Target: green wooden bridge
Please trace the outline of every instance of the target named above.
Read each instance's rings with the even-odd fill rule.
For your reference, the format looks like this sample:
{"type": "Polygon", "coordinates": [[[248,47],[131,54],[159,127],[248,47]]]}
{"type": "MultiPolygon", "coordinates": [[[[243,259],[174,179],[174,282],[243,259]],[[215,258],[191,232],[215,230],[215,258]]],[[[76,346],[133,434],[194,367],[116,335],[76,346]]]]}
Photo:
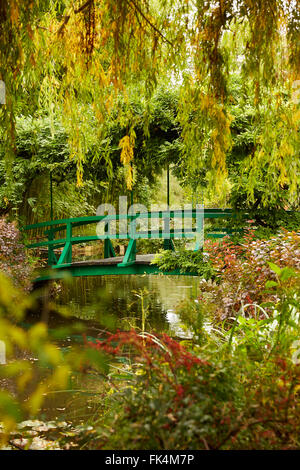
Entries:
{"type": "MultiPolygon", "coordinates": [[[[189,239],[195,241],[194,251],[201,249],[203,240],[203,219],[226,219],[235,217],[231,209],[196,209],[143,212],[132,214],[118,214],[93,216],[54,220],[28,225],[22,229],[28,234],[28,241],[27,248],[32,249],[47,250],[47,265],[39,274],[35,282],[57,279],[67,276],[77,277],[84,276],[143,274],[158,274],[163,272],[155,265],[151,264],[154,254],[139,255],[137,251],[137,239],[158,239],[163,240],[164,249],[175,250],[174,239],[189,239]],[[85,245],[100,240],[104,240],[104,257],[100,259],[78,261],[74,260],[73,251],[74,245],[85,245]],[[124,256],[117,256],[111,240],[129,240],[124,256]],[[96,230],[92,228],[96,225],[96,230]]],[[[215,227],[210,233],[206,233],[205,237],[221,238],[237,230],[215,227]]],[[[171,271],[163,274],[183,274],[178,271],[171,271]]]]}

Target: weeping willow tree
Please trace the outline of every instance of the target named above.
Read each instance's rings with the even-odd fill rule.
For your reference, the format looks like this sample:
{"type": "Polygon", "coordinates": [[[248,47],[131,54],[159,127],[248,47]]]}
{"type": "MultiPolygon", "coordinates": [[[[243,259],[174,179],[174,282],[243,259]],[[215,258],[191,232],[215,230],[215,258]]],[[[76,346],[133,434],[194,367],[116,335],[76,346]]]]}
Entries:
{"type": "MultiPolygon", "coordinates": [[[[68,136],[72,159],[76,159],[78,184],[82,182],[84,162],[88,151],[87,134],[105,143],[107,126],[112,114],[127,131],[119,143],[121,160],[126,170],[128,188],[132,187],[132,168],[134,163],[135,131],[135,116],[128,104],[133,93],[138,93],[147,104],[158,83],[180,86],[179,112],[178,116],[182,131],[182,155],[188,175],[205,168],[211,187],[221,191],[227,175],[226,156],[232,145],[230,127],[232,119],[229,110],[232,98],[228,86],[233,72],[238,70],[251,92],[256,111],[255,119],[264,121],[264,126],[255,138],[255,146],[241,170],[248,173],[247,192],[251,200],[256,181],[262,178],[269,183],[264,200],[269,201],[279,188],[285,187],[291,198],[295,198],[299,185],[299,109],[300,11],[296,0],[117,0],[12,0],[8,2],[0,0],[0,78],[6,84],[6,104],[0,107],[1,134],[8,161],[13,157],[15,150],[15,117],[21,114],[35,116],[46,114],[53,120],[58,118],[62,121],[68,136]],[[123,106],[119,106],[121,94],[123,106]]],[[[94,155],[95,165],[105,164],[109,175],[112,171],[109,146],[101,145],[101,150],[94,155]]],[[[152,110],[145,105],[145,124],[152,110]]],[[[147,140],[147,124],[144,131],[147,140]]]]}

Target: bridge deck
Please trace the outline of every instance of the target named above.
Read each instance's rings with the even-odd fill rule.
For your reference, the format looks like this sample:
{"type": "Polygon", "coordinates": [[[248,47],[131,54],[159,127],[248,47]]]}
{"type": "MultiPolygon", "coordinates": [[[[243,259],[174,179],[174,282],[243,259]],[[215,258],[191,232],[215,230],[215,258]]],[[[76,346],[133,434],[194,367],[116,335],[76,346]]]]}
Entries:
{"type": "MultiPolygon", "coordinates": [[[[149,274],[164,274],[177,275],[184,274],[177,270],[166,273],[159,270],[158,266],[150,264],[155,255],[153,254],[146,254],[144,255],[137,255],[135,261],[124,266],[118,264],[123,262],[124,256],[119,256],[96,260],[77,261],[67,264],[62,265],[57,268],[54,266],[43,269],[39,276],[35,279],[34,283],[38,283],[43,281],[47,281],[53,279],[62,279],[70,276],[74,277],[108,275],[123,275],[136,274],[140,275],[149,274]]],[[[195,275],[197,274],[189,273],[189,275],[195,275]]]]}
{"type": "MultiPolygon", "coordinates": [[[[123,262],[124,256],[115,256],[117,257],[113,257],[95,260],[75,261],[73,261],[71,265],[72,267],[93,266],[113,266],[118,264],[119,263],[123,262]]],[[[146,254],[142,255],[136,255],[135,265],[150,265],[155,256],[155,254],[146,254]]]]}

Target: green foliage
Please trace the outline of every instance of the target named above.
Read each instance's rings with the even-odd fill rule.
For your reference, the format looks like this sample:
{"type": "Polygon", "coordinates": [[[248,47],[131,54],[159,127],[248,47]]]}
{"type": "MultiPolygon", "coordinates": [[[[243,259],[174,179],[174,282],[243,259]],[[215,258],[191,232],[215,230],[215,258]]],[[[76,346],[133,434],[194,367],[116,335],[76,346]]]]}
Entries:
{"type": "Polygon", "coordinates": [[[228,342],[228,348],[238,354],[248,357],[257,361],[268,361],[272,355],[284,355],[291,350],[299,334],[299,315],[300,299],[298,293],[298,288],[299,274],[287,267],[281,269],[273,263],[268,263],[273,271],[277,274],[277,281],[267,281],[264,289],[268,291],[272,290],[276,292],[276,299],[259,305],[254,303],[243,304],[233,324],[229,329],[223,328],[222,333],[228,342]]]}
{"type": "MultiPolygon", "coordinates": [[[[0,394],[0,446],[4,445],[9,438],[11,432],[15,431],[16,425],[22,420],[35,417],[39,414],[48,393],[64,390],[71,390],[73,385],[72,378],[74,372],[84,373],[87,368],[92,368],[99,373],[108,373],[107,360],[101,352],[89,350],[83,350],[80,346],[68,348],[63,352],[56,342],[58,333],[57,329],[52,333],[44,322],[38,321],[26,328],[21,323],[29,309],[35,306],[35,298],[26,294],[15,287],[7,277],[0,273],[0,336],[1,346],[5,344],[5,363],[0,365],[0,382],[2,390],[0,394]]],[[[83,333],[84,329],[81,325],[75,325],[60,331],[60,340],[66,340],[72,332],[83,333]]]]}
{"type": "Polygon", "coordinates": [[[183,301],[177,306],[176,311],[180,319],[183,323],[182,328],[187,329],[193,332],[193,336],[196,340],[198,345],[203,345],[207,343],[208,337],[208,333],[205,328],[205,322],[208,316],[208,311],[207,313],[197,298],[194,301],[188,300],[183,301]]]}
{"type": "Polygon", "coordinates": [[[62,126],[58,122],[52,123],[48,117],[37,119],[21,117],[17,120],[16,133],[16,155],[13,167],[9,168],[5,159],[5,149],[2,142],[0,156],[0,179],[1,183],[0,196],[0,212],[5,213],[14,211],[17,215],[21,211],[21,215],[28,215],[29,210],[44,212],[50,212],[49,201],[49,175],[51,170],[55,185],[65,181],[70,191],[71,183],[67,184],[68,180],[73,182],[76,174],[76,167],[70,160],[70,154],[66,134],[62,126]]]}
{"type": "Polygon", "coordinates": [[[215,272],[210,262],[203,256],[203,252],[201,250],[195,251],[187,250],[183,247],[179,247],[176,251],[166,250],[161,251],[158,255],[157,254],[151,264],[157,264],[162,271],[172,271],[177,270],[183,273],[196,273],[201,276],[205,279],[211,278],[215,276],[215,272]]]}
{"type": "Polygon", "coordinates": [[[241,117],[238,110],[236,115],[241,124],[249,127],[237,144],[249,147],[244,166],[247,177],[247,197],[253,201],[257,181],[267,181],[264,204],[277,197],[276,191],[284,188],[291,199],[297,196],[299,165],[299,147],[298,134],[299,118],[297,76],[299,67],[298,22],[298,9],[296,3],[277,0],[262,2],[217,2],[213,4],[204,0],[193,2],[138,0],[134,1],[96,0],[87,2],[46,0],[27,5],[18,0],[2,4],[0,12],[2,39],[0,50],[0,75],[7,87],[7,103],[0,108],[1,136],[7,163],[16,153],[16,119],[21,115],[38,117],[46,114],[53,124],[56,120],[62,123],[68,138],[70,154],[76,165],[78,183],[83,182],[84,162],[89,159],[91,150],[89,135],[102,144],[93,147],[92,158],[112,176],[112,159],[110,154],[111,120],[115,122],[116,131],[124,130],[112,153],[120,153],[119,143],[125,138],[130,141],[124,161],[127,178],[132,179],[131,164],[140,148],[140,135],[134,150],[136,131],[143,129],[145,138],[149,133],[152,112],[150,98],[161,84],[178,84],[178,121],[181,127],[180,140],[177,125],[169,127],[175,116],[168,96],[160,100],[159,139],[166,137],[166,144],[154,142],[146,161],[147,173],[151,173],[153,150],[159,148],[161,152],[153,158],[168,161],[180,152],[193,185],[197,186],[197,175],[221,195],[227,175],[226,158],[232,147],[232,109],[236,98],[232,80],[235,74],[242,74],[242,97],[249,96],[248,116],[241,117]],[[255,120],[260,123],[253,137],[250,124],[252,109],[255,109],[255,120]],[[132,104],[138,94],[141,102],[133,109],[132,104]]]}
{"type": "Polygon", "coordinates": [[[231,87],[232,101],[230,111],[233,117],[230,128],[232,135],[232,149],[227,153],[226,158],[229,174],[225,183],[220,187],[221,195],[210,187],[211,179],[209,167],[198,168],[192,171],[183,155],[182,128],[178,119],[180,94],[178,86],[173,91],[162,85],[147,102],[135,89],[127,101],[120,95],[117,109],[113,111],[106,123],[106,139],[97,133],[97,122],[90,107],[85,111],[89,119],[85,126],[85,162],[81,164],[84,181],[82,187],[76,186],[76,164],[68,139],[68,132],[60,117],[42,116],[21,116],[16,119],[15,157],[13,166],[9,165],[5,157],[5,143],[3,139],[0,150],[0,212],[6,213],[14,211],[31,222],[38,217],[49,218],[49,174],[51,170],[54,183],[54,211],[57,216],[91,214],[100,202],[117,202],[119,194],[127,194],[126,171],[121,163],[119,142],[127,134],[129,122],[125,116],[127,112],[135,128],[134,157],[132,164],[134,190],[137,201],[149,206],[153,198],[157,199],[156,180],[168,164],[172,164],[172,171],[185,189],[186,194],[200,200],[203,195],[206,203],[219,205],[224,203],[224,197],[236,210],[247,210],[259,225],[269,225],[274,228],[282,226],[293,229],[297,222],[292,226],[284,212],[286,208],[297,209],[299,201],[291,196],[288,186],[284,186],[274,192],[265,177],[256,180],[252,192],[253,200],[249,204],[249,185],[253,184],[245,161],[254,150],[256,137],[261,131],[264,121],[255,117],[255,109],[252,95],[246,96],[243,91],[240,72],[233,75],[231,87]],[[120,121],[120,108],[125,118],[120,121]]]}
{"type": "MultiPolygon", "coordinates": [[[[5,158],[5,146],[3,141],[0,146],[0,213],[14,213],[23,216],[30,222],[39,218],[49,219],[50,213],[50,198],[49,175],[51,171],[53,182],[54,212],[56,217],[84,215],[94,213],[98,205],[103,202],[118,203],[118,196],[127,194],[124,168],[120,161],[120,149],[118,145],[121,138],[125,136],[127,131],[127,122],[119,123],[118,114],[114,113],[107,124],[107,135],[105,140],[97,135],[97,128],[92,116],[85,133],[86,161],[83,168],[84,174],[84,181],[81,187],[76,186],[76,163],[71,153],[67,132],[60,119],[53,119],[48,116],[36,117],[28,117],[20,116],[16,121],[16,153],[13,167],[9,166],[5,158]],[[109,158],[110,166],[104,164],[105,158],[109,158]]],[[[134,96],[128,105],[136,126],[135,159],[133,170],[134,190],[138,202],[150,206],[156,177],[168,163],[177,161],[179,157],[178,150],[171,151],[172,142],[178,138],[176,114],[177,94],[163,89],[155,94],[149,105],[152,112],[146,117],[146,106],[139,96],[134,96]],[[148,134],[145,138],[144,127],[148,126],[148,134]]],[[[120,99],[120,108],[125,106],[124,100],[120,99]]]]}

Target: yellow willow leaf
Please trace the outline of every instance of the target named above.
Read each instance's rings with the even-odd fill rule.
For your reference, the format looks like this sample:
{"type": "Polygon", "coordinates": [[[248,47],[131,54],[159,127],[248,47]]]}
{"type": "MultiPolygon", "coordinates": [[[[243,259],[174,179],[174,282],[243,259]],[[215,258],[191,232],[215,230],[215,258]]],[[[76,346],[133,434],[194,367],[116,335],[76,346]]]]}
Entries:
{"type": "Polygon", "coordinates": [[[294,124],[298,124],[300,120],[300,109],[296,111],[295,112],[292,117],[292,123],[294,124]]]}
{"type": "Polygon", "coordinates": [[[45,360],[46,360],[48,364],[55,366],[60,364],[62,360],[62,355],[60,349],[52,344],[49,343],[44,345],[43,350],[41,350],[41,357],[45,360]]]}
{"type": "Polygon", "coordinates": [[[211,135],[214,140],[216,139],[219,133],[218,129],[215,129],[212,133],[212,135],[211,135]]]}
{"type": "Polygon", "coordinates": [[[64,364],[57,367],[54,372],[51,378],[51,387],[55,389],[61,389],[61,390],[67,387],[68,382],[71,371],[70,367],[68,365],[64,364]]]}
{"type": "Polygon", "coordinates": [[[122,149],[120,159],[122,164],[123,163],[125,165],[130,163],[133,158],[133,149],[130,142],[130,137],[127,135],[121,139],[119,143],[119,147],[122,149]]]}
{"type": "Polygon", "coordinates": [[[11,10],[10,14],[12,23],[17,24],[19,19],[19,9],[17,4],[15,3],[17,2],[13,2],[11,6],[11,10]]]}
{"type": "Polygon", "coordinates": [[[125,166],[126,174],[126,185],[128,190],[132,190],[133,180],[133,170],[131,165],[130,164],[125,166]]]}
{"type": "Polygon", "coordinates": [[[22,329],[15,326],[12,326],[9,333],[11,338],[15,344],[22,348],[25,348],[27,344],[27,341],[26,334],[22,329]]]}
{"type": "Polygon", "coordinates": [[[132,188],[133,176],[132,172],[131,161],[133,160],[134,152],[133,153],[134,145],[134,135],[133,133],[130,137],[127,135],[122,138],[119,143],[119,147],[122,149],[121,152],[120,160],[121,162],[124,166],[126,170],[126,182],[127,188],[131,190],[132,188]]]}
{"type": "MultiPolygon", "coordinates": [[[[284,140],[283,140],[280,145],[279,152],[280,152],[282,156],[289,156],[294,154],[294,149],[292,145],[288,142],[284,140]]],[[[278,166],[280,167],[282,166],[282,162],[281,159],[278,163],[278,166]]]]}
{"type": "Polygon", "coordinates": [[[47,337],[47,331],[48,333],[47,327],[44,323],[40,322],[31,327],[28,333],[30,344],[31,347],[34,348],[38,347],[47,337]]]}
{"type": "Polygon", "coordinates": [[[82,187],[83,185],[83,172],[82,170],[78,170],[78,167],[77,169],[77,179],[76,186],[78,187],[82,187]]]}
{"type": "Polygon", "coordinates": [[[210,107],[212,104],[212,103],[208,95],[204,95],[202,98],[201,103],[201,109],[204,110],[210,108],[210,107]]]}
{"type": "Polygon", "coordinates": [[[110,113],[112,106],[113,102],[113,98],[112,95],[109,95],[109,96],[106,102],[105,101],[105,106],[108,113],[110,113]]]}
{"type": "Polygon", "coordinates": [[[30,397],[27,403],[27,408],[30,412],[31,414],[36,415],[40,408],[42,404],[44,398],[43,396],[45,393],[47,388],[45,384],[40,384],[33,393],[30,397]]]}
{"type": "Polygon", "coordinates": [[[33,371],[30,369],[28,369],[18,378],[17,383],[18,389],[21,391],[23,391],[29,382],[32,380],[33,376],[33,371]]]}

